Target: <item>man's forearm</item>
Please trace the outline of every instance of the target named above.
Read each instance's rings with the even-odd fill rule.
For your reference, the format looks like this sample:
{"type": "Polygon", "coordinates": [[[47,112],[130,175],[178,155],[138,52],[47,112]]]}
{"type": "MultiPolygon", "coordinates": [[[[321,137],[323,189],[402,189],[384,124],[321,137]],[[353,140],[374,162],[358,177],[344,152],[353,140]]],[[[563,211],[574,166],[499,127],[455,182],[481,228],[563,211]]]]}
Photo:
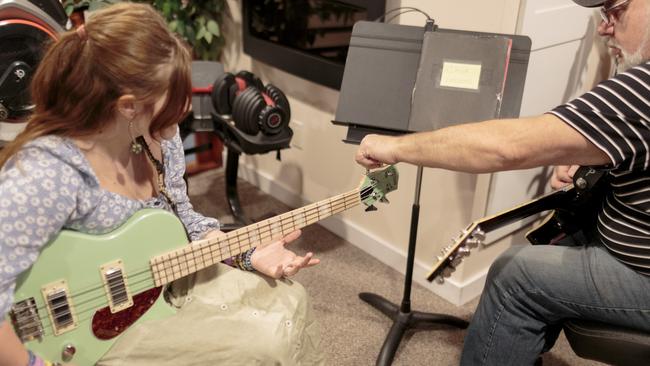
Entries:
{"type": "Polygon", "coordinates": [[[595,147],[576,131],[551,114],[532,118],[495,120],[458,125],[430,132],[417,133],[398,137],[393,146],[393,154],[396,160],[418,165],[475,173],[481,173],[529,168],[539,166],[561,164],[605,164],[610,162],[607,156],[595,147]]]}

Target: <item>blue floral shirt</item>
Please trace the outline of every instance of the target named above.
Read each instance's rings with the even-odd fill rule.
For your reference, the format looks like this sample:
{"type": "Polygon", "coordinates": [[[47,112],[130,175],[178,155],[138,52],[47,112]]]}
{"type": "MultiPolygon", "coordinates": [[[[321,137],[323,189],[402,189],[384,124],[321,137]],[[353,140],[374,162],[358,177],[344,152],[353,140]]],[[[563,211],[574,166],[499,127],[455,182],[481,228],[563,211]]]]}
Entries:
{"type": "MultiPolygon", "coordinates": [[[[37,259],[40,249],[62,229],[69,229],[91,234],[101,234],[109,232],[120,226],[135,212],[144,208],[160,208],[171,210],[167,201],[162,195],[146,200],[134,200],[101,188],[97,177],[85,157],[72,140],[56,136],[44,136],[27,144],[0,170],[0,324],[12,305],[16,277],[31,266],[37,259]]],[[[177,206],[177,214],[184,225],[191,240],[199,239],[206,231],[219,228],[218,221],[195,212],[188,198],[184,179],[185,161],[182,142],[178,133],[173,140],[162,142],[162,151],[165,170],[165,186],[177,206]]]]}

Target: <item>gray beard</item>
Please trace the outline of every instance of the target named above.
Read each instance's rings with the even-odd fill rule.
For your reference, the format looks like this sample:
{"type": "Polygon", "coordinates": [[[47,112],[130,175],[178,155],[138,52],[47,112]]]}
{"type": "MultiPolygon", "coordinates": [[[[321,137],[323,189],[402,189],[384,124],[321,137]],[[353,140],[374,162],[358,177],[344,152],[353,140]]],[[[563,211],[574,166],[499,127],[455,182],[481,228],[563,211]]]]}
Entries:
{"type": "Polygon", "coordinates": [[[621,50],[622,57],[617,57],[616,61],[617,65],[617,71],[622,72],[639,65],[649,60],[643,56],[642,52],[646,42],[644,44],[635,52],[629,55],[626,51],[621,50]]]}
{"type": "Polygon", "coordinates": [[[639,65],[649,60],[648,56],[644,56],[644,51],[650,51],[650,27],[648,27],[639,46],[635,52],[629,53],[620,48],[621,54],[622,57],[616,57],[616,64],[618,72],[622,72],[639,65]]]}

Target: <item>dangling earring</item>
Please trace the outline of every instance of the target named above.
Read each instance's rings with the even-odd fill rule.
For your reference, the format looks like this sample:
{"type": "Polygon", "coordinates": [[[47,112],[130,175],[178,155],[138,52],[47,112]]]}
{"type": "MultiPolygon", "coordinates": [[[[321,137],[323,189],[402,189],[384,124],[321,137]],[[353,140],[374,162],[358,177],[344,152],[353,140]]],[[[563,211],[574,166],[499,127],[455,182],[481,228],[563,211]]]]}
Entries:
{"type": "Polygon", "coordinates": [[[130,120],[129,123],[129,133],[132,141],[131,144],[130,148],[131,152],[135,154],[139,154],[143,151],[143,147],[141,143],[140,143],[133,137],[132,128],[132,120],[130,120]]]}

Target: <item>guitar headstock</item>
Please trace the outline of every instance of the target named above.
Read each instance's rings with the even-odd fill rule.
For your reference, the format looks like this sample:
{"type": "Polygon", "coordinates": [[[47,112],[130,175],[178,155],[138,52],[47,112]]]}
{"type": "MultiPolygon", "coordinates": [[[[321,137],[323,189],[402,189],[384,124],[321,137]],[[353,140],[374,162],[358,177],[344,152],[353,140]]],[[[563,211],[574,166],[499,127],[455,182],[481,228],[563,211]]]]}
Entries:
{"type": "Polygon", "coordinates": [[[363,202],[367,207],[366,211],[375,209],[374,204],[378,201],[387,203],[386,194],[397,189],[399,175],[397,169],[393,164],[383,169],[373,171],[367,173],[359,189],[362,203],[363,202]]]}
{"type": "Polygon", "coordinates": [[[485,241],[485,233],[479,228],[478,223],[474,222],[465,229],[459,233],[457,237],[453,239],[451,244],[441,250],[441,255],[437,257],[436,263],[433,266],[431,271],[427,276],[427,280],[431,282],[435,279],[438,283],[442,284],[445,278],[451,276],[455,269],[462,261],[466,257],[470,255],[470,251],[485,241]]]}

